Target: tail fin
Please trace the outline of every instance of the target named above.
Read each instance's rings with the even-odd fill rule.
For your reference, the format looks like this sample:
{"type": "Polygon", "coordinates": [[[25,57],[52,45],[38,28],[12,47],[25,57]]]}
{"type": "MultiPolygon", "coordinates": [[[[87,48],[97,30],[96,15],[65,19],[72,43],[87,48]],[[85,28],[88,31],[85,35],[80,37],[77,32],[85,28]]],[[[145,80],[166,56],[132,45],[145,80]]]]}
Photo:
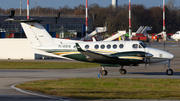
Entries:
{"type": "Polygon", "coordinates": [[[53,39],[43,26],[41,24],[34,22],[21,22],[21,26],[22,26],[24,30],[26,35],[32,46],[36,47],[37,46],[45,46],[54,44],[54,43],[53,39]]]}
{"type": "Polygon", "coordinates": [[[20,22],[22,27],[23,27],[24,30],[26,35],[32,46],[32,47],[41,46],[45,46],[54,44],[54,40],[53,39],[50,35],[42,25],[36,22],[40,22],[43,21],[38,19],[32,20],[27,19],[23,20],[9,19],[4,20],[7,21],[11,21],[20,22]]]}

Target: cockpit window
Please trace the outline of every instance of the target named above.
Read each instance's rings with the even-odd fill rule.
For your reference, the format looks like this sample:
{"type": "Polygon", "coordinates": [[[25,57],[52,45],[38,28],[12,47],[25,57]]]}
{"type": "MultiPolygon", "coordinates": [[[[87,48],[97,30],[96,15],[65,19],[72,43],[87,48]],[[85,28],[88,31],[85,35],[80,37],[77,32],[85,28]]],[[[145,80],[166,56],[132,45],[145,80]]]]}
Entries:
{"type": "Polygon", "coordinates": [[[179,34],[177,31],[175,34],[179,34]]]}
{"type": "Polygon", "coordinates": [[[139,44],[139,48],[142,48],[141,44],[140,46],[139,44]]]}
{"type": "Polygon", "coordinates": [[[144,43],[140,43],[140,45],[144,48],[149,47],[144,43]]]}
{"type": "Polygon", "coordinates": [[[135,50],[138,46],[138,44],[133,44],[132,46],[135,50]]]}

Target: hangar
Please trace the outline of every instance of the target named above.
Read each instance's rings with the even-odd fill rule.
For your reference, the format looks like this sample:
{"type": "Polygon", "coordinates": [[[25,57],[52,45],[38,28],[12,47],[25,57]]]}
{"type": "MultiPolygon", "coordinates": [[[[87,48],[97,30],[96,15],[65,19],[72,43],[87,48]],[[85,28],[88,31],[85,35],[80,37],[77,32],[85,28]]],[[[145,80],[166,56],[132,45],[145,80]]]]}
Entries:
{"type": "MultiPolygon", "coordinates": [[[[19,59],[23,60],[26,59],[30,60],[37,59],[42,59],[43,56],[36,54],[31,50],[31,47],[21,26],[18,22],[7,22],[3,20],[10,18],[8,17],[10,16],[2,16],[1,14],[0,19],[0,48],[1,46],[0,53],[0,59],[19,59]]],[[[85,36],[85,18],[75,18],[77,17],[71,18],[67,18],[61,17],[57,19],[54,17],[31,17],[31,19],[40,19],[44,21],[40,23],[44,26],[44,27],[51,35],[52,37],[57,38],[64,38],[79,39],[85,36]]],[[[14,19],[26,19],[26,16],[15,16],[14,19]]],[[[88,21],[89,25],[89,29],[91,29],[91,21],[90,17],[88,21]]]]}

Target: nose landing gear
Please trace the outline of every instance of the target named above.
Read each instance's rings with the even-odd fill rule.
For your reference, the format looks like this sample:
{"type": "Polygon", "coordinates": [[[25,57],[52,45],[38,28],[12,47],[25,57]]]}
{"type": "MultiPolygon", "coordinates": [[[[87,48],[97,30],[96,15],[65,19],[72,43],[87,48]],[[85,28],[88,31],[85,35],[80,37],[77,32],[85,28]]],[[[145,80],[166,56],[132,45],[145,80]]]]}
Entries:
{"type": "Polygon", "coordinates": [[[166,72],[167,75],[172,75],[173,74],[173,70],[171,68],[170,64],[170,60],[168,60],[168,68],[166,72]]]}

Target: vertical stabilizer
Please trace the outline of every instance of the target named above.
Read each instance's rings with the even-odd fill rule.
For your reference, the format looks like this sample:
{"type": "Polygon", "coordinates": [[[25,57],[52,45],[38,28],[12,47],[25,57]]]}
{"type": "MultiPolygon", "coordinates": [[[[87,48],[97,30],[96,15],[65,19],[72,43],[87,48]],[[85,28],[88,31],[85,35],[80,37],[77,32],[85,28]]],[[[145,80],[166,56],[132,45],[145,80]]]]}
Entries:
{"type": "Polygon", "coordinates": [[[54,44],[54,42],[51,36],[50,35],[42,25],[38,23],[34,22],[21,22],[21,26],[22,26],[28,39],[33,47],[40,46],[45,46],[54,44]]]}

